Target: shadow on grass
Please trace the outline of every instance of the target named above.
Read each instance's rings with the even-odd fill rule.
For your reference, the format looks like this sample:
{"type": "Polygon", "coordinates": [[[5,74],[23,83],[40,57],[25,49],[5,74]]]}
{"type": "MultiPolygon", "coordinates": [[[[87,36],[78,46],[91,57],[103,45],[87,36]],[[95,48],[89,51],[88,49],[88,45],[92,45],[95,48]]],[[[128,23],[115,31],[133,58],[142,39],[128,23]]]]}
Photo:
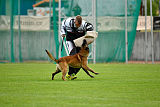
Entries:
{"type": "Polygon", "coordinates": [[[34,80],[32,81],[41,82],[76,82],[81,81],[86,82],[93,81],[97,81],[97,79],[93,78],[89,78],[85,79],[87,78],[83,79],[69,80],[63,81],[62,79],[58,78],[53,80],[49,79],[42,79],[34,80]]]}

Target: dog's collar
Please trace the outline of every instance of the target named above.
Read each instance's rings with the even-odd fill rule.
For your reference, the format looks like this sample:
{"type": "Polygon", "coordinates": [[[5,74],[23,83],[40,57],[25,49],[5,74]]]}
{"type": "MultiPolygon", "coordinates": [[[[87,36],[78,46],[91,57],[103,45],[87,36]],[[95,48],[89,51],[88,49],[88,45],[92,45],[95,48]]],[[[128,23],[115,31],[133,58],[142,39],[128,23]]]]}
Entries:
{"type": "Polygon", "coordinates": [[[84,56],[79,53],[78,55],[82,58],[82,57],[86,57],[84,56]]]}
{"type": "Polygon", "coordinates": [[[78,56],[79,55],[82,57],[89,57],[86,55],[81,55],[79,52],[78,56]]]}
{"type": "Polygon", "coordinates": [[[81,57],[83,57],[79,54],[78,53],[78,58],[81,63],[82,61],[81,57]]]}

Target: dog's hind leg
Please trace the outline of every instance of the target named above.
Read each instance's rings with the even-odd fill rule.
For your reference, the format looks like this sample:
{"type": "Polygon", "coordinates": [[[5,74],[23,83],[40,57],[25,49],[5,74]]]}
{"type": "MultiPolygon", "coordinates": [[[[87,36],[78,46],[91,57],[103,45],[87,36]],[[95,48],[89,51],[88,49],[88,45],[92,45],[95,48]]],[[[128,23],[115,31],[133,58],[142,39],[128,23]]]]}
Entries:
{"type": "Polygon", "coordinates": [[[64,69],[62,72],[62,78],[65,82],[66,78],[65,77],[67,73],[67,69],[64,69]]]}
{"type": "Polygon", "coordinates": [[[61,69],[62,73],[62,78],[65,82],[66,79],[65,79],[67,72],[67,66],[68,66],[66,62],[62,62],[60,63],[59,64],[59,65],[61,69]]]}
{"type": "Polygon", "coordinates": [[[54,80],[54,76],[58,73],[62,71],[61,70],[57,68],[56,71],[57,72],[52,73],[52,80],[54,80]]]}

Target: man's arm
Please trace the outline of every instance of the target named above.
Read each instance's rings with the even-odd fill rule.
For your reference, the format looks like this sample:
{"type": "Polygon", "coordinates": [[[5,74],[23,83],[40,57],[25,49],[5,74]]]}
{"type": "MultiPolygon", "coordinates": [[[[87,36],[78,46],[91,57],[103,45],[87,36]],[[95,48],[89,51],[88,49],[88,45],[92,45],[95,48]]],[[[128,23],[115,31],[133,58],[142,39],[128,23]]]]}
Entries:
{"type": "Polygon", "coordinates": [[[65,29],[66,26],[65,25],[66,20],[64,20],[62,21],[61,30],[61,36],[64,37],[65,37],[66,33],[66,29],[65,31],[66,27],[65,29]]]}

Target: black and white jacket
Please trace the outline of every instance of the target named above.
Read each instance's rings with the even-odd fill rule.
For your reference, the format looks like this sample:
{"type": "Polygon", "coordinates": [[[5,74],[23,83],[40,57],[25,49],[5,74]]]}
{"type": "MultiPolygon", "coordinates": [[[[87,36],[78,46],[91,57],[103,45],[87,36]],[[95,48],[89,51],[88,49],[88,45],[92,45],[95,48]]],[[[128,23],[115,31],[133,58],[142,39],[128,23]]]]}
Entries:
{"type": "Polygon", "coordinates": [[[87,22],[83,20],[82,19],[82,23],[80,27],[78,28],[76,28],[74,21],[76,20],[73,18],[69,18],[67,19],[62,21],[61,31],[61,35],[65,34],[66,36],[66,40],[69,41],[73,41],[73,40],[78,38],[84,36],[87,31],[92,31],[93,29],[93,25],[92,24],[87,22]]]}

